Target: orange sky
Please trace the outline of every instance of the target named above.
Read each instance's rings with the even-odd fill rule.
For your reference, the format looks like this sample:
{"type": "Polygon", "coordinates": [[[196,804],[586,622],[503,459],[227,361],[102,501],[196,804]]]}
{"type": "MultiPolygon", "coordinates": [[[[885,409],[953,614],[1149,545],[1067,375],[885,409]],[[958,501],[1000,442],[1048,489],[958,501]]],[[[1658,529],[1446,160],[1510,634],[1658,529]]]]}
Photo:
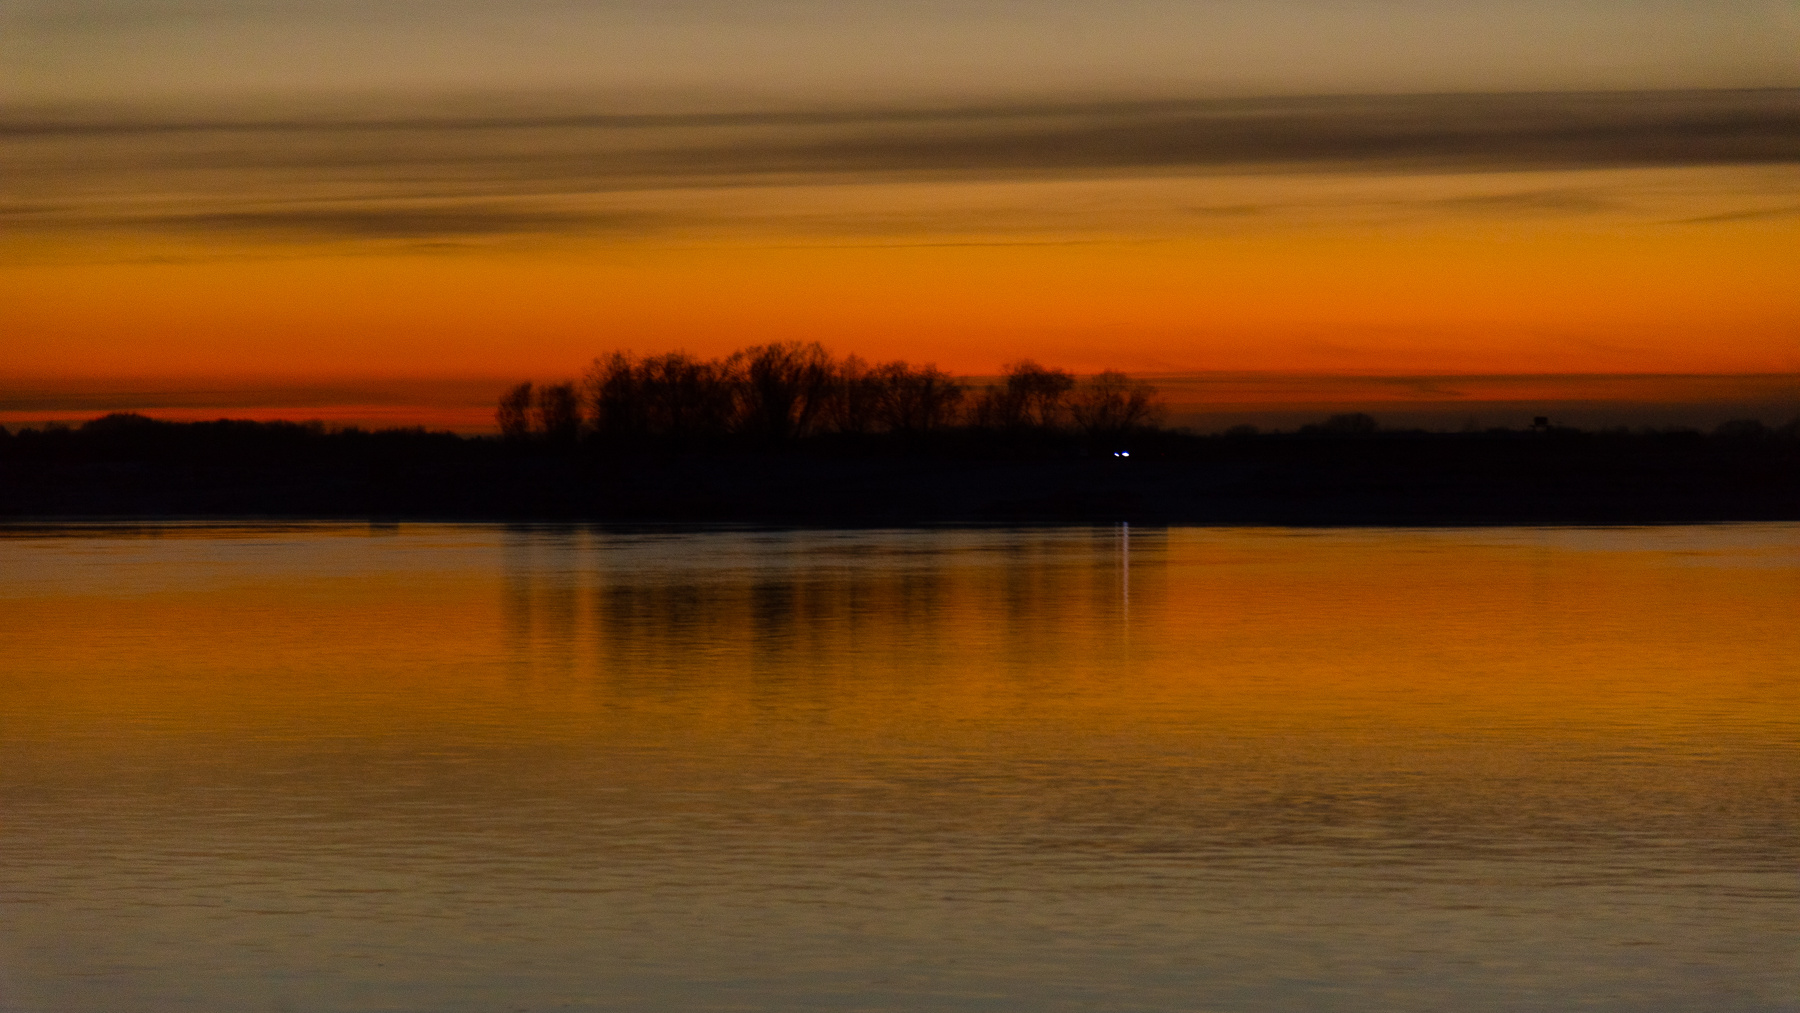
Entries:
{"type": "Polygon", "coordinates": [[[818,0],[735,0],[383,4],[214,0],[202,5],[85,0],[20,6],[0,35],[0,425],[117,408],[258,415],[308,409],[327,419],[469,423],[471,384],[567,377],[612,348],[715,354],[765,340],[818,340],[836,350],[984,375],[1023,355],[1083,372],[1108,367],[1164,376],[1209,371],[1351,376],[1643,374],[1800,375],[1800,293],[1790,262],[1800,243],[1800,18],[1784,0],[1384,0],[1380,3],[1146,0],[851,4],[818,0]],[[292,390],[347,382],[365,393],[347,402],[292,390]]]}
{"type": "MultiPolygon", "coordinates": [[[[1786,372],[1800,370],[1800,294],[1785,254],[1800,247],[1800,213],[1682,221],[1732,198],[1756,208],[1760,194],[1679,194],[1646,211],[1500,218],[1483,215],[1377,222],[1266,220],[1178,229],[1117,214],[1047,235],[796,236],[789,221],[740,234],[604,242],[591,239],[498,242],[424,251],[353,243],[299,245],[238,239],[197,249],[141,239],[52,251],[0,274],[0,295],[12,320],[8,371],[24,375],[147,375],[442,376],[568,372],[611,347],[717,353],[751,342],[801,338],[879,358],[931,359],[956,372],[985,372],[1025,354],[1077,368],[1338,370],[1354,372],[1786,372]]],[[[1506,195],[1545,181],[1502,176],[1385,180],[1388,189],[1412,193],[1427,187],[1506,195]]],[[[1164,200],[1203,199],[1239,181],[1204,179],[1166,181],[1164,200]]],[[[1289,201],[1341,199],[1323,180],[1279,181],[1289,201]]],[[[1684,182],[1726,189],[1730,174],[1686,172],[1684,182]]],[[[929,197],[952,200],[967,185],[945,184],[929,197]]],[[[1593,173],[1595,190],[1622,183],[1593,173]]]]}
{"type": "MultiPolygon", "coordinates": [[[[839,119],[757,113],[748,127],[701,117],[612,120],[338,121],[174,124],[27,117],[7,152],[23,203],[7,213],[21,226],[0,237],[0,310],[8,339],[0,370],[0,424],[82,417],[125,406],[173,417],[302,417],[479,428],[488,414],[470,383],[575,377],[594,356],[618,348],[715,354],[767,340],[813,340],[875,360],[903,358],[977,376],[1023,356],[1084,372],[1113,367],[1156,376],[1218,371],[1360,376],[1640,374],[1800,374],[1800,292],[1789,261],[1800,244],[1800,156],[1778,128],[1800,110],[1800,92],[1607,97],[1396,99],[1310,103],[1073,106],[994,114],[845,112],[839,119]],[[335,382],[441,385],[439,394],[306,404],[223,400],[101,405],[100,390],[173,391],[335,382]],[[1708,121],[1763,119],[1772,133],[1714,151],[1708,121]],[[1173,166],[1140,154],[1172,135],[1187,139],[1173,166]],[[1456,150],[1433,148],[1434,131],[1465,131],[1456,150]],[[1358,153],[1411,130],[1379,161],[1358,153]],[[1270,162],[1268,151],[1300,152],[1301,163],[1270,162]],[[1477,113],[1503,124],[1484,134],[1477,113]]],[[[1556,399],[1606,399],[1562,381],[1556,399]]]]}
{"type": "MultiPolygon", "coordinates": [[[[1800,216],[1747,217],[1695,223],[1552,215],[1538,220],[1236,225],[1226,230],[1034,238],[728,236],[675,240],[518,242],[444,251],[285,247],[250,242],[162,263],[121,242],[106,256],[48,257],[0,273],[0,299],[10,318],[6,371],[21,376],[209,376],[376,377],[575,374],[593,355],[620,346],[648,352],[684,347],[707,355],[766,340],[810,339],[872,358],[930,359],[955,372],[992,373],[1001,362],[1026,355],[1078,369],[1342,371],[1356,373],[1744,373],[1800,371],[1800,292],[1786,255],[1800,246],[1800,216]]],[[[1516,182],[1486,178],[1469,184],[1503,192],[1516,182]]]]}

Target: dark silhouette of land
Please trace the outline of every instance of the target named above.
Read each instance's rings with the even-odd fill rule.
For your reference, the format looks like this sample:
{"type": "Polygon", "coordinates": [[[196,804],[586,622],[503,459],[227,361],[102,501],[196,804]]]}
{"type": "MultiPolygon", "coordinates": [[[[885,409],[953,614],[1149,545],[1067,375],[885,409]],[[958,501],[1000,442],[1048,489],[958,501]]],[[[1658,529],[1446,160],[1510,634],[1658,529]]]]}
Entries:
{"type": "Polygon", "coordinates": [[[1800,519],[1800,420],[1775,429],[1749,419],[1713,431],[1576,431],[1542,418],[1521,419],[1518,428],[1448,433],[1384,430],[1368,415],[1339,415],[1293,432],[1261,433],[1247,427],[1212,436],[1162,428],[1154,389],[1112,371],[1084,379],[1028,362],[1012,364],[999,382],[975,390],[933,367],[832,358],[815,344],[754,347],[723,359],[615,354],[598,360],[584,381],[515,386],[499,401],[497,437],[466,437],[417,429],[373,432],[285,422],[172,423],[118,413],[77,426],[0,433],[0,517],[274,517],[756,522],[861,525],[963,522],[1366,524],[1645,523],[1800,519]]]}

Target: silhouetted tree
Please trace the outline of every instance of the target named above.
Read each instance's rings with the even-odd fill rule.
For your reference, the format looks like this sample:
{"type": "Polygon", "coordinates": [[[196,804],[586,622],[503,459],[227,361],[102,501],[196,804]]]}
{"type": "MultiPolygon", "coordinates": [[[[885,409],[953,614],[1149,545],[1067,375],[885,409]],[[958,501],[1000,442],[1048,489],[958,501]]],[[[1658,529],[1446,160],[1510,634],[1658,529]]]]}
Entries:
{"type": "Polygon", "coordinates": [[[876,413],[880,397],[880,381],[864,360],[852,353],[835,366],[831,389],[823,410],[824,422],[838,433],[861,434],[871,431],[876,423],[876,413]]]}
{"type": "Polygon", "coordinates": [[[639,360],[624,351],[595,359],[584,380],[596,431],[606,440],[628,443],[645,438],[682,444],[698,439],[715,438],[733,430],[738,422],[742,378],[730,361],[701,360],[681,351],[639,360]]]}
{"type": "Polygon", "coordinates": [[[646,407],[640,388],[638,368],[634,358],[629,352],[617,351],[595,359],[582,380],[591,410],[591,423],[596,433],[608,438],[625,439],[644,436],[648,430],[646,407]]]}
{"type": "Polygon", "coordinates": [[[882,427],[892,432],[915,433],[934,431],[954,424],[965,393],[963,386],[932,364],[915,369],[902,360],[882,365],[872,372],[875,401],[875,418],[882,427]]]}
{"type": "Polygon", "coordinates": [[[532,427],[533,385],[528,381],[514,387],[501,396],[496,413],[496,421],[504,438],[510,441],[523,441],[531,435],[532,427]]]}
{"type": "Polygon", "coordinates": [[[743,395],[744,428],[752,434],[777,442],[810,432],[832,391],[834,371],[830,356],[819,343],[789,342],[755,346],[735,354],[728,363],[740,372],[743,395]]]}
{"type": "Polygon", "coordinates": [[[699,360],[686,353],[678,352],[646,359],[640,365],[640,383],[651,433],[681,442],[721,436],[734,429],[739,410],[741,380],[731,362],[718,360],[699,360]]]}
{"type": "MultiPolygon", "coordinates": [[[[964,423],[1015,431],[1034,428],[1054,430],[1072,421],[1090,434],[1119,433],[1156,422],[1161,410],[1152,388],[1113,370],[1091,377],[1077,392],[1073,375],[1025,360],[1007,365],[1001,383],[989,387],[965,417],[966,386],[932,364],[915,367],[901,360],[872,366],[853,354],[837,361],[818,343],[787,342],[749,347],[722,359],[702,360],[682,351],[641,359],[621,350],[594,359],[581,384],[595,434],[614,445],[641,440],[679,444],[737,433],[768,442],[781,442],[824,430],[853,434],[931,432],[964,423]]],[[[567,406],[569,384],[540,388],[537,403],[567,406]]],[[[568,432],[567,411],[558,408],[556,432],[568,432]]],[[[542,416],[536,431],[550,434],[553,419],[542,416]]]]}
{"type": "Polygon", "coordinates": [[[1093,376],[1077,389],[1068,407],[1077,425],[1091,437],[1117,436],[1155,421],[1162,408],[1155,400],[1156,388],[1146,383],[1133,382],[1125,373],[1109,370],[1093,376]]]}
{"type": "Polygon", "coordinates": [[[538,431],[555,444],[566,446],[574,444],[579,438],[582,413],[580,399],[573,381],[541,386],[536,392],[535,405],[538,431]]]}
{"type": "Polygon", "coordinates": [[[1074,385],[1074,378],[1068,371],[1047,369],[1028,359],[1009,364],[1003,369],[1003,384],[986,389],[976,409],[976,424],[990,427],[1015,430],[1030,427],[1053,429],[1061,425],[1067,409],[1066,396],[1074,385]]]}

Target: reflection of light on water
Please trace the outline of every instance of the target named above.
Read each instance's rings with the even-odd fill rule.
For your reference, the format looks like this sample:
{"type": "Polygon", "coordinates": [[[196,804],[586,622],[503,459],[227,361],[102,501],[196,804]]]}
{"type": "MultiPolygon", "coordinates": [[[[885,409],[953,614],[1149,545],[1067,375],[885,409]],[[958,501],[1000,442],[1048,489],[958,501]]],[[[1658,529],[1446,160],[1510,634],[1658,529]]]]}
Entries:
{"type": "Polygon", "coordinates": [[[1130,589],[1130,531],[1128,522],[1122,522],[1122,557],[1123,579],[1123,598],[1125,605],[1129,607],[1130,589]]]}
{"type": "Polygon", "coordinates": [[[1115,524],[1119,612],[1109,624],[1098,528],[835,531],[412,525],[377,539],[368,526],[116,528],[1,534],[0,796],[7,800],[0,895],[27,899],[30,918],[0,919],[0,995],[48,996],[42,1007],[155,1013],[304,976],[321,1009],[553,1006],[571,993],[640,995],[639,1008],[878,1006],[974,1011],[1001,985],[1031,1008],[1056,1008],[1067,996],[1128,997],[1133,1008],[1430,1012],[1521,996],[1559,1007],[1781,1009],[1793,993],[1794,741],[1800,632],[1787,609],[1800,579],[1800,526],[1432,530],[1152,529],[1145,590],[1132,603],[1131,531],[1115,524]]]}
{"type": "Polygon", "coordinates": [[[1129,633],[1130,579],[1130,537],[1129,522],[1122,522],[1121,529],[1122,591],[1122,620],[1126,625],[1122,626],[1127,637],[1129,633]]]}

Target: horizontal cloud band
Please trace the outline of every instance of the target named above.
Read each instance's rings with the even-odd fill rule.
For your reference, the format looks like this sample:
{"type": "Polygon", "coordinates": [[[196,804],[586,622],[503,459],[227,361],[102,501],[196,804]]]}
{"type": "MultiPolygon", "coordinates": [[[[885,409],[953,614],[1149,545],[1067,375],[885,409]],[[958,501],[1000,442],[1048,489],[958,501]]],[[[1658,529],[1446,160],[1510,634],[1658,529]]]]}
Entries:
{"type": "Polygon", "coordinates": [[[0,222],[27,229],[113,228],[374,237],[415,237],[643,229],[655,215],[612,208],[545,206],[544,199],[686,188],[943,179],[1053,178],[1167,172],[1563,170],[1800,163],[1800,90],[1508,94],[1046,104],[938,110],[885,109],[594,116],[547,107],[476,116],[445,105],[431,116],[358,113],[270,118],[52,115],[0,109],[0,167],[12,196],[0,208],[0,222]]]}

